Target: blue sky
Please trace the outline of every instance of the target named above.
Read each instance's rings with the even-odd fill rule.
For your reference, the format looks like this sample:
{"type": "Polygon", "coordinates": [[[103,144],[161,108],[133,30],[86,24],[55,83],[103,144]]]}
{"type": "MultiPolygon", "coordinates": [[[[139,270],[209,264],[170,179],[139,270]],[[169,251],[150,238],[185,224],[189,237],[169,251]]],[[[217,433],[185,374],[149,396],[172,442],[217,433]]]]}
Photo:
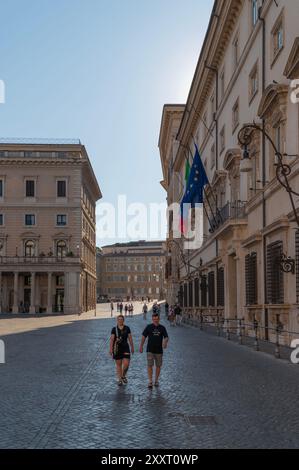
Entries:
{"type": "MultiPolygon", "coordinates": [[[[0,51],[0,79],[6,83],[6,103],[0,106],[0,136],[5,137],[80,138],[87,148],[103,194],[103,201],[115,204],[118,194],[126,194],[128,202],[164,202],[166,194],[159,183],[162,177],[158,148],[157,147],[162,109],[164,103],[185,103],[213,4],[213,0],[11,0],[4,0],[1,6],[0,51]]],[[[98,240],[98,244],[106,243],[114,240],[98,240]]]]}

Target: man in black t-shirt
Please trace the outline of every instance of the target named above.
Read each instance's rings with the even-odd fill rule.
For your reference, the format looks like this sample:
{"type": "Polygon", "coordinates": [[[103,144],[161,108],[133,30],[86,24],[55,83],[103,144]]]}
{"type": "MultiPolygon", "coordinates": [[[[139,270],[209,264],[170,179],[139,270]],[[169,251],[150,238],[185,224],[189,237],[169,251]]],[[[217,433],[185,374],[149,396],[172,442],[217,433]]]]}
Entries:
{"type": "Polygon", "coordinates": [[[152,324],[148,325],[145,329],[143,333],[141,342],[140,347],[140,353],[143,353],[143,347],[146,340],[148,337],[147,350],[148,371],[149,383],[148,387],[151,389],[153,388],[153,368],[155,363],[156,368],[155,379],[155,386],[158,387],[159,385],[159,378],[162,366],[163,350],[167,348],[168,340],[169,340],[166,328],[162,325],[160,325],[160,318],[157,313],[153,313],[152,318],[152,324]]]}

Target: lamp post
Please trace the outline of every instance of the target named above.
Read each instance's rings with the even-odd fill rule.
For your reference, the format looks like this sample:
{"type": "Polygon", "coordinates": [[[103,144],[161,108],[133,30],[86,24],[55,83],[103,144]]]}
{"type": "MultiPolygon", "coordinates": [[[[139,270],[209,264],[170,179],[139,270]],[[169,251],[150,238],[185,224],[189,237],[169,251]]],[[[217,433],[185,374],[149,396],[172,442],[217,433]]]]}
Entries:
{"type": "MultiPolygon", "coordinates": [[[[291,166],[283,162],[283,157],[299,157],[299,155],[290,155],[286,153],[281,153],[275,144],[268,132],[262,127],[255,123],[243,125],[238,134],[238,141],[243,150],[243,158],[241,161],[240,172],[248,172],[252,170],[252,167],[249,149],[250,144],[252,143],[254,131],[260,132],[267,140],[270,144],[277,158],[276,171],[276,178],[279,183],[288,193],[297,227],[299,228],[299,216],[297,212],[294,197],[295,196],[299,197],[299,193],[291,188],[289,180],[292,171],[291,166]]],[[[295,260],[283,254],[278,261],[281,270],[285,273],[290,273],[295,274],[295,260]]]]}
{"type": "Polygon", "coordinates": [[[295,205],[294,196],[299,197],[299,193],[291,188],[288,177],[291,175],[292,170],[290,166],[282,161],[284,156],[293,157],[299,157],[298,155],[290,155],[286,153],[282,154],[276,146],[270,135],[259,125],[255,123],[251,124],[248,124],[242,127],[238,135],[238,140],[240,145],[243,149],[243,159],[242,159],[240,171],[245,172],[251,171],[252,166],[251,165],[249,150],[249,146],[252,142],[253,138],[253,131],[257,131],[264,135],[273,149],[278,162],[276,166],[276,177],[278,181],[286,190],[289,196],[297,226],[299,227],[299,217],[295,205]]]}

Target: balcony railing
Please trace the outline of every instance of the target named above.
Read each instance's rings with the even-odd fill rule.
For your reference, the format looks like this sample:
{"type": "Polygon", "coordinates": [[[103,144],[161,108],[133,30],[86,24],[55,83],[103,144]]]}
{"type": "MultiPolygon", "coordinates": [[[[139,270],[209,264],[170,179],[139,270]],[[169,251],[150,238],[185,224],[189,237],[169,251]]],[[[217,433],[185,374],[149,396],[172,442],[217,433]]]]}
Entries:
{"type": "Polygon", "coordinates": [[[241,219],[245,217],[245,210],[246,202],[242,201],[235,201],[233,202],[229,202],[219,210],[219,213],[221,217],[223,223],[230,219],[241,219]]]}
{"type": "Polygon", "coordinates": [[[26,264],[30,265],[47,264],[76,264],[81,262],[80,257],[72,256],[61,257],[53,256],[50,257],[46,256],[30,257],[18,256],[10,257],[4,256],[0,256],[0,265],[15,265],[26,264]]]}

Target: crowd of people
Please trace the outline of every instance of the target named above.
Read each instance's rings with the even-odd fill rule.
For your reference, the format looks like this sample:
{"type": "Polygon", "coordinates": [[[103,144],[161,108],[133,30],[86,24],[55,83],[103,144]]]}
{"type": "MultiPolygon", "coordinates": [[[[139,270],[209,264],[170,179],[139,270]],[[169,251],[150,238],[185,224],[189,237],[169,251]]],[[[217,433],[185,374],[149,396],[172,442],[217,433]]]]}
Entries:
{"type": "MultiPolygon", "coordinates": [[[[125,317],[129,316],[133,316],[134,310],[134,308],[133,303],[125,303],[125,305],[124,306],[123,302],[117,302],[117,312],[121,314],[122,316],[123,312],[125,317]]],[[[114,304],[111,300],[110,307],[111,313],[111,317],[113,317],[114,311],[114,304]]]]}

